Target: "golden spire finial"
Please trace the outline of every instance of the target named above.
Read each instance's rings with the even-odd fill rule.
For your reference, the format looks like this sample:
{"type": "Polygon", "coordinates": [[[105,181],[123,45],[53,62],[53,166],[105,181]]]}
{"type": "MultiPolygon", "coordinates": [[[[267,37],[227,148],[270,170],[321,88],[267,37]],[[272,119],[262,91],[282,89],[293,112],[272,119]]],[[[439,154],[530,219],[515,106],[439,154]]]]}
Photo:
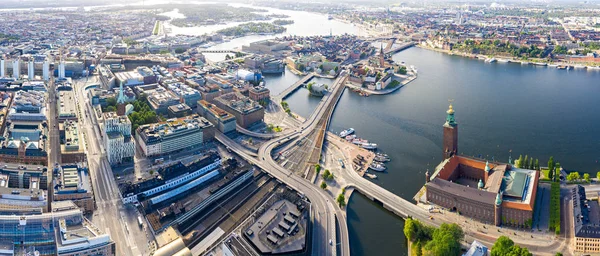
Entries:
{"type": "Polygon", "coordinates": [[[450,99],[448,100],[449,104],[449,108],[447,112],[449,114],[453,114],[454,112],[453,108],[452,103],[454,100],[455,99],[450,99]]]}

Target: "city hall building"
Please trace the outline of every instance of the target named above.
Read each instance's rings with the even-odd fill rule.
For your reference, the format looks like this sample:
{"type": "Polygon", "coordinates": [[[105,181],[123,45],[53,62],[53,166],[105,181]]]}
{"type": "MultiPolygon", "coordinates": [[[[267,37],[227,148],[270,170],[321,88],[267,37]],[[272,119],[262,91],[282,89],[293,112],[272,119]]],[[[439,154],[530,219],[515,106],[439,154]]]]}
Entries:
{"type": "Polygon", "coordinates": [[[463,215],[483,222],[498,225],[530,226],[533,218],[534,206],[539,178],[539,171],[518,168],[510,163],[491,163],[484,160],[457,155],[457,144],[458,126],[454,118],[454,109],[450,106],[444,126],[444,132],[443,147],[444,161],[437,166],[433,174],[426,173],[426,197],[427,201],[463,215]]]}

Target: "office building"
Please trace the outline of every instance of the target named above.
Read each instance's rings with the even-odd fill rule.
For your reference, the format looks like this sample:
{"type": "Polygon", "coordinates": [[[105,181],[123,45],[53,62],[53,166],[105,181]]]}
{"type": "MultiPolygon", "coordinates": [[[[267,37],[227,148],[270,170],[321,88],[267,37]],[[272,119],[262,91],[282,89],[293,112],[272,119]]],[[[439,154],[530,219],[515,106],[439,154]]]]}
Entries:
{"type": "Polygon", "coordinates": [[[78,121],[75,99],[75,91],[71,90],[58,90],[57,93],[59,98],[56,104],[58,105],[57,110],[58,108],[58,115],[59,121],[72,120],[78,121]]]}
{"type": "Polygon", "coordinates": [[[270,99],[270,90],[263,86],[257,86],[253,87],[250,87],[249,91],[248,89],[248,97],[254,101],[266,101],[270,99]]]}
{"type": "Polygon", "coordinates": [[[236,130],[236,124],[235,117],[231,114],[204,100],[200,100],[198,103],[198,113],[204,117],[208,120],[214,125],[216,129],[223,133],[231,132],[236,130]]]}
{"type": "Polygon", "coordinates": [[[124,161],[133,159],[135,152],[135,146],[131,134],[131,123],[129,119],[126,115],[120,116],[115,112],[102,113],[104,122],[102,131],[103,135],[103,140],[108,160],[111,165],[123,163],[124,161]]]}
{"type": "Polygon", "coordinates": [[[190,87],[190,86],[180,82],[165,82],[167,88],[180,98],[181,101],[189,106],[189,107],[194,108],[196,107],[197,101],[201,99],[201,95],[199,91],[195,89],[190,87]]]}
{"type": "Polygon", "coordinates": [[[40,213],[47,211],[47,169],[45,166],[37,165],[12,164],[3,162],[0,171],[0,210],[16,212],[35,212],[40,213]]]}
{"type": "Polygon", "coordinates": [[[69,200],[71,201],[85,212],[92,212],[95,208],[94,198],[90,179],[88,169],[81,164],[78,165],[72,164],[55,167],[58,169],[55,173],[53,183],[54,192],[53,197],[53,201],[64,201],[69,200]]]}
{"type": "Polygon", "coordinates": [[[254,124],[263,120],[264,116],[264,109],[261,105],[247,97],[238,92],[232,92],[220,96],[214,99],[214,104],[218,107],[234,115],[236,119],[237,124],[244,128],[247,128],[254,124]]]}
{"type": "Polygon", "coordinates": [[[187,117],[176,119],[170,119],[164,122],[140,126],[136,131],[136,138],[141,149],[146,156],[162,155],[178,151],[183,149],[200,145],[214,137],[214,127],[209,121],[202,117],[195,114],[187,117]]]}
{"type": "Polygon", "coordinates": [[[183,103],[180,104],[171,106],[168,107],[168,116],[171,118],[179,118],[187,116],[192,114],[192,110],[187,104],[183,103]]]}
{"type": "Polygon", "coordinates": [[[61,163],[73,163],[84,162],[86,157],[84,149],[82,144],[83,142],[83,138],[81,133],[79,129],[79,124],[75,121],[69,120],[59,124],[59,128],[61,143],[61,163]]]}

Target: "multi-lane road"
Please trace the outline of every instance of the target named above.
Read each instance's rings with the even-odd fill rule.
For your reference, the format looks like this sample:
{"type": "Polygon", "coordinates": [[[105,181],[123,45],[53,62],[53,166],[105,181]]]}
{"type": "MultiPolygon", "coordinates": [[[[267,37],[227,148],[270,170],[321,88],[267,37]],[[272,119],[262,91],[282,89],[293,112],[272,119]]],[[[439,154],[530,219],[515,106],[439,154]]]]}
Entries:
{"type": "Polygon", "coordinates": [[[82,80],[74,81],[74,89],[76,92],[76,102],[80,111],[79,115],[80,119],[80,126],[83,131],[85,139],[85,147],[88,158],[88,165],[93,182],[93,188],[97,209],[90,218],[95,225],[108,234],[110,234],[112,240],[116,242],[117,246],[117,255],[148,255],[150,251],[149,241],[153,241],[153,237],[146,224],[143,228],[138,227],[137,220],[137,210],[131,205],[124,205],[121,200],[121,196],[114,178],[111,167],[107,160],[105,151],[103,149],[101,132],[100,131],[91,106],[86,96],[87,92],[84,88],[89,84],[95,82],[96,77],[91,77],[92,81],[82,80]]]}

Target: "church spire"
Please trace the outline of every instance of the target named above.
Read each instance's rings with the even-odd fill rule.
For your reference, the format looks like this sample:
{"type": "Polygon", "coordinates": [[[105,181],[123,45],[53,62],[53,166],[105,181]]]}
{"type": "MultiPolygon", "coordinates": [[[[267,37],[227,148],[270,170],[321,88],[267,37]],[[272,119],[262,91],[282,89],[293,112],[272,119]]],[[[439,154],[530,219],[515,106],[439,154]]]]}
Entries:
{"type": "Polygon", "coordinates": [[[123,82],[120,83],[119,94],[117,99],[117,103],[120,104],[125,104],[126,100],[123,93],[123,82]]]}

